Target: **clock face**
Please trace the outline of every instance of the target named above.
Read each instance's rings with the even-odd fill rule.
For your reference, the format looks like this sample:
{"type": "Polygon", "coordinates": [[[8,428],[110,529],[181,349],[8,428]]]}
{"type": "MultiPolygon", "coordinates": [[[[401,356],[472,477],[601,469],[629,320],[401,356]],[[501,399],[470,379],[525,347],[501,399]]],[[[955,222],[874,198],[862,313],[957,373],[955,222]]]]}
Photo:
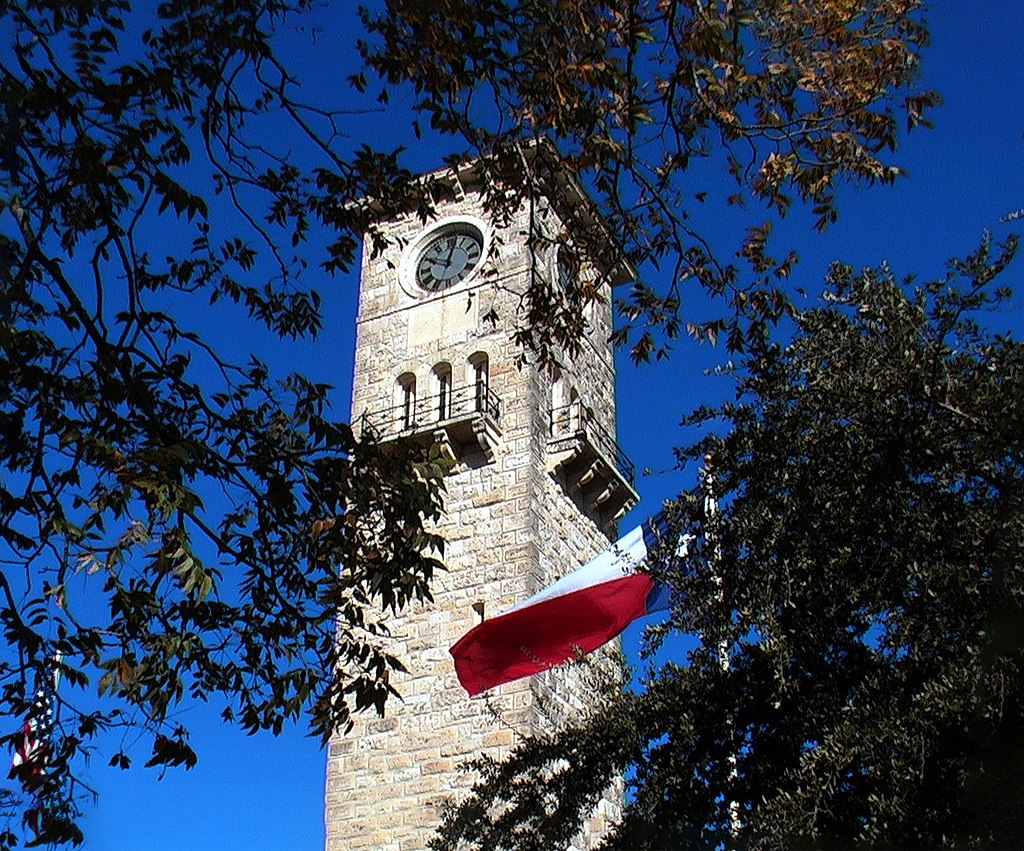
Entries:
{"type": "Polygon", "coordinates": [[[434,292],[448,288],[466,279],[477,267],[482,257],[483,249],[483,238],[476,229],[469,227],[460,227],[445,231],[428,242],[419,254],[416,264],[416,282],[422,289],[434,292]]]}

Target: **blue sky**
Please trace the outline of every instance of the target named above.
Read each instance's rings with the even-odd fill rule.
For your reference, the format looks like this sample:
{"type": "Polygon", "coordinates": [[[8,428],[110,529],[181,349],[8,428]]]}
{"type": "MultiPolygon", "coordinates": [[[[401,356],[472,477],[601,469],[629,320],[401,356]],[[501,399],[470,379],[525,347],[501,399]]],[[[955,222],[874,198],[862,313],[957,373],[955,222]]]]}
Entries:
{"type": "MultiPolygon", "coordinates": [[[[934,112],[935,130],[914,132],[904,143],[900,160],[910,176],[895,186],[843,191],[840,222],[819,236],[794,217],[802,259],[795,280],[811,294],[817,292],[829,261],[838,258],[859,268],[888,261],[898,275],[941,276],[947,257],[970,253],[987,227],[998,239],[1015,229],[1000,217],[1024,205],[1024,67],[1017,43],[1024,26],[1024,2],[996,0],[983,5],[937,1],[932,17],[934,43],[925,56],[925,81],[942,92],[946,104],[934,112]]],[[[86,848],[97,851],[193,849],[263,851],[322,848],[324,752],[298,728],[277,738],[267,735],[248,737],[219,721],[219,706],[193,706],[182,711],[181,720],[192,729],[200,764],[190,772],[170,771],[160,780],[154,771],[138,768],[123,772],[107,768],[105,758],[97,758],[86,771],[101,795],[98,807],[85,807],[86,848]]],[[[721,353],[683,341],[669,363],[635,368],[619,356],[619,441],[638,466],[656,471],[638,481],[642,501],[626,523],[639,521],[691,480],[692,474],[672,471],[672,445],[689,441],[677,428],[680,417],[701,402],[717,400],[730,387],[702,373],[721,353]]],[[[335,404],[339,412],[348,411],[356,289],[354,277],[325,285],[327,324],[319,342],[291,350],[289,357],[315,364],[336,387],[335,404]]],[[[1009,309],[990,318],[995,330],[1022,329],[1022,300],[1018,295],[1009,309]]],[[[441,151],[424,150],[416,156],[429,169],[440,165],[441,151]]],[[[1017,262],[1004,282],[1019,282],[1024,264],[1017,262]]],[[[626,647],[635,653],[639,628],[627,633],[626,647]]]]}

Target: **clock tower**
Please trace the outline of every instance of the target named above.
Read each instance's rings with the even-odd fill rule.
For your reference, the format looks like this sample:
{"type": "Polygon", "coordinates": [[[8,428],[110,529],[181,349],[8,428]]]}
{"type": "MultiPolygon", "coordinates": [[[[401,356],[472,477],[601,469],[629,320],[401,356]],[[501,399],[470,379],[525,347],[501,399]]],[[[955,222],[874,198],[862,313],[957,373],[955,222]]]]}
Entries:
{"type": "MultiPolygon", "coordinates": [[[[401,851],[425,848],[440,821],[441,807],[471,785],[474,777],[460,765],[485,754],[502,758],[525,736],[545,732],[579,715],[590,702],[583,666],[565,666],[470,699],[458,682],[448,648],[483,617],[497,614],[582,564],[614,539],[615,523],[636,502],[631,465],[616,445],[610,285],[632,279],[631,270],[621,260],[616,269],[598,268],[573,239],[574,229],[603,227],[578,183],[564,171],[538,183],[538,193],[499,218],[488,214],[481,168],[473,165],[437,176],[451,191],[426,224],[414,212],[380,224],[389,239],[381,252],[366,238],[361,271],[352,415],[357,426],[372,428],[381,441],[407,439],[433,445],[454,465],[446,483],[445,514],[439,526],[447,570],[432,580],[433,602],[418,604],[387,620],[395,654],[409,670],[391,679],[402,699],[389,699],[384,718],[360,717],[351,732],[329,743],[325,813],[328,851],[362,848],[401,851]],[[587,329],[577,353],[558,353],[558,368],[539,367],[512,338],[531,281],[556,293],[578,292],[580,280],[598,288],[598,301],[584,307],[587,329]]],[[[587,849],[619,813],[621,790],[610,790],[572,847],[587,849]]]]}

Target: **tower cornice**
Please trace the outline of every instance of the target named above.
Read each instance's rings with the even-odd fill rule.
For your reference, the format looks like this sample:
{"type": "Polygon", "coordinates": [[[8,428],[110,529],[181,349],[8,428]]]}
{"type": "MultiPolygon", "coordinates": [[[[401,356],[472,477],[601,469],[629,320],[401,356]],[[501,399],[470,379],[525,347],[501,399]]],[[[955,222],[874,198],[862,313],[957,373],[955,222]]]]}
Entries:
{"type": "MultiPolygon", "coordinates": [[[[608,284],[614,287],[637,281],[639,275],[609,224],[568,160],[547,136],[539,136],[524,140],[482,157],[454,158],[443,168],[414,178],[411,185],[420,191],[410,193],[404,212],[418,214],[424,225],[432,219],[434,205],[448,201],[457,201],[468,193],[483,192],[496,219],[508,214],[510,206],[521,204],[526,190],[545,198],[556,210],[563,222],[571,223],[577,235],[592,234],[583,241],[583,247],[591,262],[599,267],[608,284]]],[[[388,209],[375,198],[368,197],[356,203],[371,221],[388,221],[394,217],[396,209],[388,209]]]]}

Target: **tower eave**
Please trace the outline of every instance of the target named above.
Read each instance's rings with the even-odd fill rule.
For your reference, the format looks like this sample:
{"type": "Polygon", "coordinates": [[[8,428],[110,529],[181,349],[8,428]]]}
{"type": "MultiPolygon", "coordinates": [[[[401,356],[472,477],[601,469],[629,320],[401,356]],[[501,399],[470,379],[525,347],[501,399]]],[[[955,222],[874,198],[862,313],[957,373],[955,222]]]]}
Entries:
{"type": "MultiPolygon", "coordinates": [[[[525,173],[532,173],[536,181],[535,185],[565,219],[571,218],[580,226],[599,230],[602,242],[612,250],[602,252],[601,269],[610,285],[614,287],[637,281],[640,275],[610,228],[606,219],[565,158],[549,138],[541,136],[511,146],[499,155],[454,161],[444,168],[415,178],[413,182],[427,192],[431,203],[447,200],[455,200],[469,192],[493,183],[496,177],[511,185],[525,173]]],[[[361,208],[368,221],[387,221],[397,212],[371,196],[347,205],[361,208]]],[[[429,204],[422,204],[422,197],[412,192],[404,212],[411,213],[418,211],[425,225],[430,219],[429,204]]]]}

